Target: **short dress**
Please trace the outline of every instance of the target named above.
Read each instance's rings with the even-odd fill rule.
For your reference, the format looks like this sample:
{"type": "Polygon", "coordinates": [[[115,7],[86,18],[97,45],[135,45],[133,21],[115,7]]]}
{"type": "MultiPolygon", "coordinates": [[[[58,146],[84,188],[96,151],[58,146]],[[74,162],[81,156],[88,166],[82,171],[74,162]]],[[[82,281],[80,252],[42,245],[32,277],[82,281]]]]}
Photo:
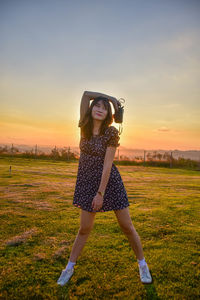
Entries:
{"type": "Polygon", "coordinates": [[[80,151],[80,155],[77,175],[74,193],[73,198],[73,205],[87,211],[92,212],[102,212],[122,209],[130,205],[128,199],[127,193],[125,188],[120,174],[118,169],[113,162],[112,165],[108,182],[105,191],[103,199],[103,204],[101,208],[97,210],[93,210],[92,206],[92,202],[99,188],[101,180],[103,169],[104,159],[106,152],[107,146],[113,146],[117,147],[120,145],[119,140],[120,139],[118,129],[113,126],[109,126],[105,131],[103,135],[92,136],[89,140],[83,137],[81,137],[79,145],[80,151]]]}

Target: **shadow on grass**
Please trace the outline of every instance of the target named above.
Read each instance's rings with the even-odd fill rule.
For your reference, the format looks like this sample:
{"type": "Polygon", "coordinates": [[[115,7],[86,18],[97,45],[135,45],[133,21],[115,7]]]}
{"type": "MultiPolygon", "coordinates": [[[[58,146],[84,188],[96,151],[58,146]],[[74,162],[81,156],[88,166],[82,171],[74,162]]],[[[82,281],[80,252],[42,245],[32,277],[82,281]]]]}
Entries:
{"type": "Polygon", "coordinates": [[[160,298],[157,294],[156,288],[155,287],[153,283],[149,284],[143,284],[145,285],[146,295],[145,299],[152,300],[157,299],[161,300],[163,298],[160,298]]]}

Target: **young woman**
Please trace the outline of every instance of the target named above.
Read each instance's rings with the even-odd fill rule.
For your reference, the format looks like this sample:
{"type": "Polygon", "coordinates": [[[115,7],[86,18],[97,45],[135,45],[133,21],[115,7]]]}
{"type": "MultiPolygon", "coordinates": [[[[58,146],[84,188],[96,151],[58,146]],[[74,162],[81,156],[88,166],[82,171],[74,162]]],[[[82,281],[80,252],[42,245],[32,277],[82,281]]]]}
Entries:
{"type": "Polygon", "coordinates": [[[116,149],[119,145],[119,133],[116,127],[112,126],[113,118],[110,102],[112,102],[116,112],[118,108],[118,99],[105,94],[95,92],[85,91],[81,99],[79,127],[81,128],[81,136],[79,145],[80,149],[80,156],[76,183],[73,200],[73,205],[81,209],[81,218],[79,231],[74,242],[67,266],[62,271],[57,283],[63,286],[70,279],[74,272],[74,265],[84,246],[93,227],[96,212],[104,212],[113,210],[120,226],[122,230],[127,237],[130,244],[137,258],[139,269],[140,278],[143,283],[152,283],[152,278],[149,269],[144,257],[140,238],[133,225],[129,212],[129,203],[126,191],[120,174],[118,169],[113,162],[115,155],[116,149]],[[89,100],[93,100],[91,104],[89,100]]]}

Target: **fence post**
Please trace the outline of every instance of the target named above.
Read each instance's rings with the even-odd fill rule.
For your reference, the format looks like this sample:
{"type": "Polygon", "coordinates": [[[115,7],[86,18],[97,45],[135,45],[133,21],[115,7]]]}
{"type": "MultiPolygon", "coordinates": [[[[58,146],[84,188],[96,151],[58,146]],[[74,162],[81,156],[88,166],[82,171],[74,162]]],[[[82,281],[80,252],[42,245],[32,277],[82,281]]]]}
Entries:
{"type": "Polygon", "coordinates": [[[144,150],[144,165],[145,167],[145,162],[146,150],[144,150]]]}
{"type": "Polygon", "coordinates": [[[35,146],[35,156],[37,156],[37,143],[35,146]]]}
{"type": "Polygon", "coordinates": [[[171,150],[171,155],[170,164],[170,168],[172,168],[172,157],[173,159],[172,155],[172,151],[171,150]]]}

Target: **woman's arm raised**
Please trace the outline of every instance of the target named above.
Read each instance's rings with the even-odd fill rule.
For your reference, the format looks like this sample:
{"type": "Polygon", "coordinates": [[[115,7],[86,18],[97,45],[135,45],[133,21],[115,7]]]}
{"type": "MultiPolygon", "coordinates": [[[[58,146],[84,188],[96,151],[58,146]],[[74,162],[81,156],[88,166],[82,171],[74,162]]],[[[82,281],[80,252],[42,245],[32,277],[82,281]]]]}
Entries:
{"type": "Polygon", "coordinates": [[[90,98],[90,100],[100,96],[107,98],[108,98],[109,101],[111,101],[116,111],[117,109],[118,111],[118,103],[117,105],[118,100],[116,98],[109,95],[97,92],[87,91],[83,92],[87,94],[86,95],[90,98]]]}
{"type": "Polygon", "coordinates": [[[85,115],[87,112],[89,108],[89,104],[91,99],[90,98],[86,93],[87,92],[84,92],[81,99],[80,110],[80,117],[78,127],[81,127],[81,124],[83,120],[85,115]]]}
{"type": "Polygon", "coordinates": [[[90,99],[91,100],[92,100],[97,97],[103,94],[89,91],[84,91],[84,92],[81,99],[80,110],[80,115],[79,126],[78,124],[79,128],[83,120],[85,115],[87,112],[89,108],[90,99]]]}
{"type": "Polygon", "coordinates": [[[117,101],[118,101],[115,97],[109,96],[109,95],[97,92],[88,91],[84,91],[83,95],[82,96],[80,108],[80,118],[78,126],[81,127],[81,124],[84,118],[84,117],[87,112],[89,108],[90,99],[91,101],[97,97],[101,96],[107,98],[112,102],[116,110],[117,108],[118,110],[117,101]]]}
{"type": "Polygon", "coordinates": [[[109,95],[98,92],[87,91],[83,92],[91,99],[93,99],[100,96],[107,98],[110,100],[114,98],[115,97],[109,96],[109,95]]]}

